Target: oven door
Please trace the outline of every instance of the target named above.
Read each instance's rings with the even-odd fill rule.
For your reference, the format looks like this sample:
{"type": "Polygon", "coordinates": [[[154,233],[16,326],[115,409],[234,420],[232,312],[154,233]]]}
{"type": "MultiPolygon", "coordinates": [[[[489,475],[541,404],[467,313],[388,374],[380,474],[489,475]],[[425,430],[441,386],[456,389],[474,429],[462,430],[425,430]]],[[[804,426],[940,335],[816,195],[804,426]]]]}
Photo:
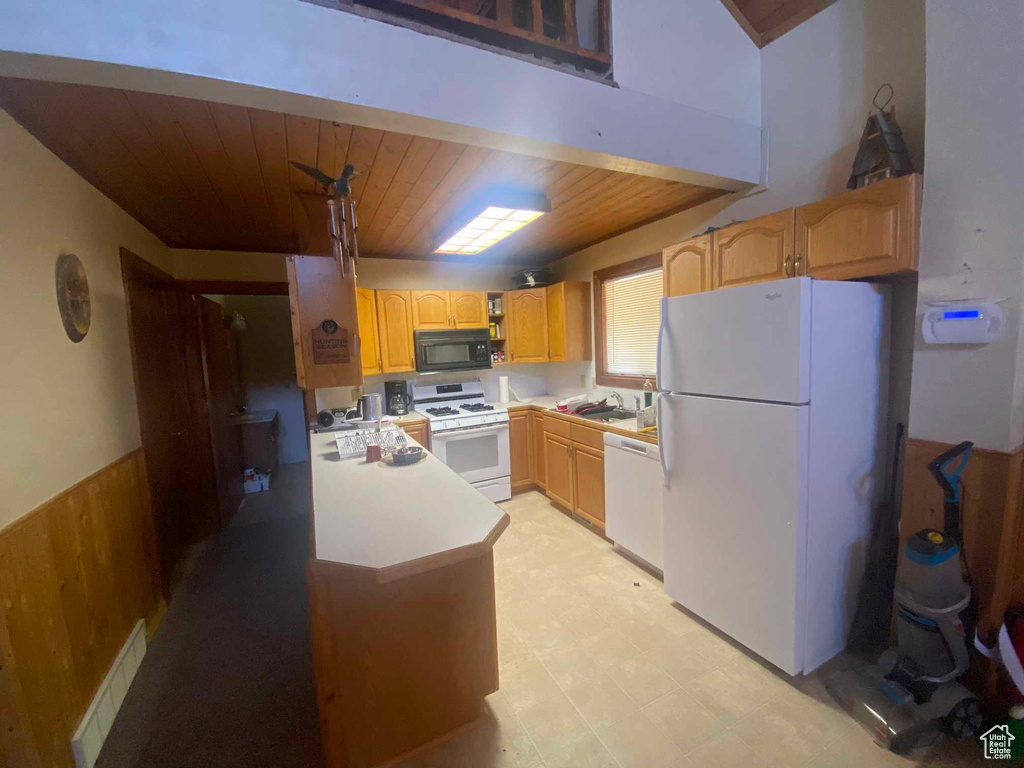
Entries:
{"type": "Polygon", "coordinates": [[[432,452],[470,484],[510,476],[509,423],[502,423],[478,427],[474,427],[431,435],[432,452]]]}
{"type": "Polygon", "coordinates": [[[489,333],[487,329],[460,331],[418,331],[414,332],[417,371],[423,373],[435,372],[486,369],[491,367],[489,333]]]}

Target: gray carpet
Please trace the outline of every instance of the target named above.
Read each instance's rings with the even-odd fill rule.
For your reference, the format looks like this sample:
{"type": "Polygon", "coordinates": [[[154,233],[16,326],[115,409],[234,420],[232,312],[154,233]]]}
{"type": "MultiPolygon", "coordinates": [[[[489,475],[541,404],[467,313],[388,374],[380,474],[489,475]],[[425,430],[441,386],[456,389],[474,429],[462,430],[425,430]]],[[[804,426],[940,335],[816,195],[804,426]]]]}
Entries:
{"type": "Polygon", "coordinates": [[[247,497],[231,526],[198,548],[188,572],[178,586],[162,624],[125,699],[97,763],[97,768],[276,768],[287,766],[317,768],[322,765],[312,665],[305,572],[309,541],[308,464],[280,466],[267,493],[247,497]]]}

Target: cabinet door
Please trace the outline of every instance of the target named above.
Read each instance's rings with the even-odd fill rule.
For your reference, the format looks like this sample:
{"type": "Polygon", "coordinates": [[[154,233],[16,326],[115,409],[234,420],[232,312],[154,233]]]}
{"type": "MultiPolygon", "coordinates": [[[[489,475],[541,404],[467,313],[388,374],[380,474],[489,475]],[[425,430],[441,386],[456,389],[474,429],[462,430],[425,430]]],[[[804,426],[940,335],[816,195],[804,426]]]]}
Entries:
{"type": "Polygon", "coordinates": [[[573,447],[574,461],[574,512],[603,531],[605,526],[605,501],[603,452],[574,443],[573,447]]]}
{"type": "Polygon", "coordinates": [[[407,424],[401,424],[401,429],[408,435],[425,448],[429,449],[429,431],[426,422],[421,421],[407,424]]]}
{"type": "Polygon", "coordinates": [[[414,371],[416,367],[413,340],[411,295],[409,291],[377,290],[376,294],[381,357],[383,373],[414,371]]]}
{"type": "Polygon", "coordinates": [[[794,234],[794,210],[790,208],[780,212],[718,230],[712,234],[713,256],[712,268],[714,287],[721,288],[791,277],[794,234]]]}
{"type": "Polygon", "coordinates": [[[547,300],[548,342],[549,360],[554,361],[565,361],[567,357],[566,340],[565,283],[558,283],[547,287],[547,300]]]}
{"type": "Polygon", "coordinates": [[[370,289],[358,288],[356,294],[358,313],[358,323],[360,339],[360,352],[363,376],[381,373],[381,365],[375,295],[374,291],[370,289]]]}
{"type": "Polygon", "coordinates": [[[486,292],[474,291],[450,291],[449,300],[454,328],[487,328],[489,319],[487,308],[487,301],[486,292]]]}
{"type": "Polygon", "coordinates": [[[411,291],[413,329],[418,330],[444,330],[452,327],[448,291],[411,291]]]}
{"type": "Polygon", "coordinates": [[[510,413],[510,422],[509,435],[510,447],[511,487],[513,493],[529,488],[532,484],[530,473],[530,455],[531,451],[529,421],[529,413],[525,411],[510,413]]]}
{"type": "Polygon", "coordinates": [[[841,280],[917,269],[918,253],[920,175],[910,175],[881,182],[796,209],[795,273],[826,279],[841,280]]]}
{"type": "Polygon", "coordinates": [[[663,253],[663,275],[664,287],[663,292],[665,296],[682,296],[711,290],[713,286],[712,282],[711,235],[704,235],[665,249],[663,253]]]}
{"type": "Polygon", "coordinates": [[[351,274],[346,278],[341,277],[333,259],[314,256],[291,256],[286,259],[297,382],[300,388],[310,390],[319,388],[362,385],[362,369],[358,347],[358,317],[355,282],[351,274]]]}
{"type": "Polygon", "coordinates": [[[507,313],[510,327],[510,337],[508,343],[511,347],[511,362],[524,363],[544,362],[548,360],[548,335],[545,287],[509,292],[507,313]]]}
{"type": "Polygon", "coordinates": [[[569,510],[573,510],[573,475],[572,446],[569,440],[550,433],[546,433],[544,447],[546,467],[546,490],[547,496],[569,510]]]}
{"type": "Polygon", "coordinates": [[[544,416],[538,413],[532,413],[533,423],[533,430],[532,437],[533,441],[534,477],[536,483],[541,489],[546,489],[545,433],[545,421],[544,416]]]}

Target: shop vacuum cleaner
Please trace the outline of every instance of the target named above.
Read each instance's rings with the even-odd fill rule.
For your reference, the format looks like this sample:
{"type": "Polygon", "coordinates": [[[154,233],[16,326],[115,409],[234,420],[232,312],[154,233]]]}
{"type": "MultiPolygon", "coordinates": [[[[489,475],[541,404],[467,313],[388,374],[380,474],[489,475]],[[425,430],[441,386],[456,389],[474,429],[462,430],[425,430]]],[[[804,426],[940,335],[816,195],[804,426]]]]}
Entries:
{"type": "Polygon", "coordinates": [[[924,529],[911,536],[904,545],[902,566],[894,588],[898,636],[897,646],[884,651],[875,665],[833,675],[825,683],[830,693],[873,737],[880,746],[900,754],[935,743],[945,735],[962,739],[977,734],[983,721],[978,699],[958,680],[966,672],[977,621],[977,606],[963,572],[961,527],[963,502],[960,475],[969,460],[973,444],[965,441],[935,458],[928,467],[944,492],[944,531],[924,529]]]}

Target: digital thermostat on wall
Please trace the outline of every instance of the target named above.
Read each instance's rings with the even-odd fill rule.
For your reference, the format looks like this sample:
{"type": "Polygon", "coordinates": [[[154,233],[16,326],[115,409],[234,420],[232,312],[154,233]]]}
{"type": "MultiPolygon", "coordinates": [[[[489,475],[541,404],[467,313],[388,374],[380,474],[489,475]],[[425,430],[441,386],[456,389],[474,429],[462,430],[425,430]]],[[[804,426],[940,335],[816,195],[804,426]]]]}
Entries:
{"type": "Polygon", "coordinates": [[[922,330],[925,341],[931,344],[983,344],[993,342],[1001,336],[1003,325],[1003,312],[996,301],[985,301],[974,303],[961,303],[933,306],[926,310],[922,323],[922,330]]]}

